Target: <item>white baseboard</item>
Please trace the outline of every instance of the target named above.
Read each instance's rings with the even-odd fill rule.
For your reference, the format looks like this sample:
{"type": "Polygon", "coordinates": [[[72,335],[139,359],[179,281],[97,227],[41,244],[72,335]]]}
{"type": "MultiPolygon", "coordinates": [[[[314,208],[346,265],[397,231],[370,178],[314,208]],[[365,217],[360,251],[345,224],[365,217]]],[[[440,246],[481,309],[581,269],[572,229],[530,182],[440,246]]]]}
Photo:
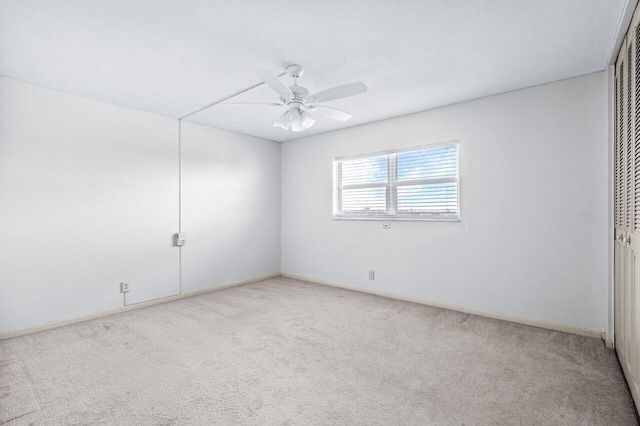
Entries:
{"type": "Polygon", "coordinates": [[[613,339],[609,339],[606,332],[602,332],[601,337],[604,343],[606,348],[610,349],[614,349],[614,344],[613,339]]]}
{"type": "Polygon", "coordinates": [[[313,278],[295,274],[283,272],[281,275],[285,277],[351,290],[395,299],[402,300],[445,309],[501,320],[557,331],[593,338],[602,339],[603,332],[584,328],[529,318],[516,316],[477,308],[438,301],[420,297],[391,292],[382,290],[372,289],[313,278]]]}
{"type": "Polygon", "coordinates": [[[607,348],[613,348],[613,339],[607,339],[603,332],[573,326],[495,312],[414,296],[338,283],[290,273],[284,272],[262,276],[240,281],[188,292],[176,295],[129,305],[63,320],[50,322],[41,325],[15,330],[0,332],[0,340],[26,335],[107,316],[169,302],[259,281],[275,278],[280,276],[376,295],[465,313],[527,325],[594,338],[599,338],[603,339],[607,348]]]}
{"type": "Polygon", "coordinates": [[[233,287],[274,278],[282,275],[278,273],[269,275],[252,278],[242,281],[229,283],[225,284],[166,297],[119,307],[63,320],[48,322],[44,324],[11,331],[0,332],[0,340],[26,335],[91,320],[107,316],[121,313],[182,299],[208,293],[233,287]]]}

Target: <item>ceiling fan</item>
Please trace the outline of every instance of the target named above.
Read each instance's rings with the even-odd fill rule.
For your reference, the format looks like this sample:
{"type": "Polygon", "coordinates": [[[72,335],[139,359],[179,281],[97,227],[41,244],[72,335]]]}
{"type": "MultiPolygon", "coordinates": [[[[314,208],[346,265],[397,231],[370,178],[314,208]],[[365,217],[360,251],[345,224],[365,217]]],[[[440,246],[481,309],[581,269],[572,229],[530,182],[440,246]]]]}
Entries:
{"type": "Polygon", "coordinates": [[[258,73],[265,83],[277,92],[280,96],[280,103],[259,102],[251,103],[234,103],[238,104],[260,104],[280,107],[285,105],[288,109],[273,123],[273,127],[280,127],[286,130],[290,128],[295,132],[300,132],[312,126],[316,120],[309,112],[313,112],[334,120],[345,121],[352,117],[350,113],[318,104],[329,101],[344,98],[366,92],[367,88],[364,83],[360,82],[343,85],[321,91],[310,95],[309,90],[297,84],[297,80],[303,73],[302,66],[293,64],[287,67],[286,72],[294,81],[293,85],[288,86],[276,75],[270,71],[265,71],[258,73]]]}

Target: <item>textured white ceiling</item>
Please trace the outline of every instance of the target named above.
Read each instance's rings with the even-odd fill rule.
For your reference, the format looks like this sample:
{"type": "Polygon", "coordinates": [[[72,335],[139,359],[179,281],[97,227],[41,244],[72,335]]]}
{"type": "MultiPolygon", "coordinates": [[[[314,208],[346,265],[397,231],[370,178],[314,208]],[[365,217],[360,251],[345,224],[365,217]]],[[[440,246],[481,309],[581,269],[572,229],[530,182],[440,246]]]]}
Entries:
{"type": "MultiPolygon", "coordinates": [[[[316,125],[300,134],[270,127],[282,110],[266,106],[240,106],[218,105],[191,117],[192,121],[274,140],[283,141],[349,126],[357,125],[467,100],[603,70],[607,65],[626,0],[475,0],[281,1],[141,0],[135,1],[39,0],[0,0],[0,75],[117,104],[175,117],[180,117],[259,82],[256,72],[267,68],[280,73],[290,62],[304,65],[305,73],[298,83],[314,91],[361,80],[370,88],[366,94],[326,104],[352,113],[355,117],[344,123],[318,118],[316,125]]],[[[233,101],[277,101],[277,95],[264,85],[237,97],[233,101]]]]}

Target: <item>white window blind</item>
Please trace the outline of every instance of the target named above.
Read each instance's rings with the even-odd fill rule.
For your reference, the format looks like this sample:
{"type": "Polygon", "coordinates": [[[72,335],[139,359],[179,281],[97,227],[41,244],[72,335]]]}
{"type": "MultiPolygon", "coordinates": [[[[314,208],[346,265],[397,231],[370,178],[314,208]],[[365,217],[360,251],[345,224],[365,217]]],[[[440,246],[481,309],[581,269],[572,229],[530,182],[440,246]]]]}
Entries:
{"type": "Polygon", "coordinates": [[[402,220],[459,220],[459,188],[458,141],[422,147],[334,159],[334,219],[402,220]]]}

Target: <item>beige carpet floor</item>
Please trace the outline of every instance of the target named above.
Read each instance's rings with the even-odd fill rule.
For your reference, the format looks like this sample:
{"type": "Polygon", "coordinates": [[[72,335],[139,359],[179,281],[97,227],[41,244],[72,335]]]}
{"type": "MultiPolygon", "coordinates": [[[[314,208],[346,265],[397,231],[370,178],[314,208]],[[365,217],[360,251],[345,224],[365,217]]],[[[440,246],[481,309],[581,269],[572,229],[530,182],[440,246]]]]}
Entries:
{"type": "Polygon", "coordinates": [[[0,342],[0,424],[19,425],[35,424],[60,425],[88,424],[137,425],[525,425],[637,425],[635,410],[613,351],[607,350],[599,340],[550,331],[283,278],[246,285],[0,342]]]}

